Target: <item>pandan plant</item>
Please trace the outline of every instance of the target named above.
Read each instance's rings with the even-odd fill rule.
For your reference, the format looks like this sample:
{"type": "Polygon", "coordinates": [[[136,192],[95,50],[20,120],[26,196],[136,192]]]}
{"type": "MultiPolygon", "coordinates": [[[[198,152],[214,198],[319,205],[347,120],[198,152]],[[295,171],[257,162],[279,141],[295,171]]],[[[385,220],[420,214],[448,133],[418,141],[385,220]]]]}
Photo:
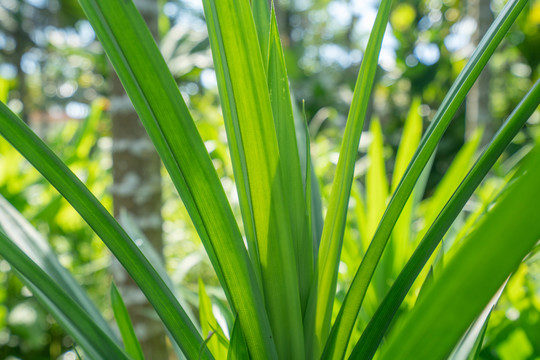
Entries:
{"type": "MultiPolygon", "coordinates": [[[[158,261],[121,226],[59,158],[4,104],[0,104],[0,133],[68,200],[135,280],[160,317],[177,352],[189,359],[229,358],[234,359],[371,359],[375,354],[382,359],[441,359],[461,351],[466,336],[477,344],[464,353],[475,356],[482,331],[472,331],[485,325],[486,316],[479,316],[502,285],[540,238],[540,222],[537,217],[540,205],[540,149],[535,149],[525,158],[506,187],[416,303],[387,336],[386,334],[407,292],[454,220],[500,155],[540,103],[540,86],[538,81],[510,115],[434,219],[358,339],[350,340],[370,282],[402,211],[443,134],[466,95],[527,1],[509,0],[453,84],[396,183],[389,201],[362,257],[356,259],[356,271],[337,314],[333,314],[338,273],[359,142],[376,71],[381,44],[393,1],[382,0],[360,67],[324,219],[319,218],[321,211],[311,164],[309,135],[299,142],[290,91],[274,10],[266,0],[203,0],[204,8],[242,217],[243,234],[181,93],[132,0],[79,0],[174,183],[214,267],[235,320],[228,339],[213,316],[207,295],[201,286],[201,325],[196,324],[186,313],[158,261]]],[[[2,204],[3,229],[0,233],[0,253],[48,310],[71,335],[90,359],[142,359],[142,354],[120,297],[113,287],[112,304],[122,337],[122,342],[40,238],[7,204],[2,204]]]]}

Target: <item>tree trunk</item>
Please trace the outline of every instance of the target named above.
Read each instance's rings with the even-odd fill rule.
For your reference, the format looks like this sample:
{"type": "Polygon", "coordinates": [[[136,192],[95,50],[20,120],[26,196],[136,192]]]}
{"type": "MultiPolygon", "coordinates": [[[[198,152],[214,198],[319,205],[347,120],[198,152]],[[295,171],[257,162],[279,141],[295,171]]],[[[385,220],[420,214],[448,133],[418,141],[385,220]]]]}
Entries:
{"type": "MultiPolygon", "coordinates": [[[[487,65],[483,70],[467,97],[466,104],[466,137],[470,137],[472,133],[479,125],[485,128],[483,142],[487,142],[491,138],[495,131],[496,127],[492,122],[490,111],[490,87],[491,73],[487,65]]],[[[477,21],[477,29],[472,42],[477,45],[485,34],[490,26],[493,19],[493,15],[490,6],[490,0],[473,0],[468,2],[467,14],[477,21]]]]}
{"type": "MultiPolygon", "coordinates": [[[[120,213],[124,211],[128,213],[161,257],[163,245],[162,235],[161,196],[161,162],[153,146],[117,76],[113,74],[111,78],[111,105],[113,148],[113,204],[115,217],[119,218],[120,213]]],[[[146,359],[169,359],[164,328],[152,307],[134,282],[117,261],[113,259],[112,268],[115,281],[122,295],[132,319],[137,336],[141,344],[146,359]]],[[[157,39],[158,6],[156,0],[140,0],[135,2],[155,38],[157,39]]]]}

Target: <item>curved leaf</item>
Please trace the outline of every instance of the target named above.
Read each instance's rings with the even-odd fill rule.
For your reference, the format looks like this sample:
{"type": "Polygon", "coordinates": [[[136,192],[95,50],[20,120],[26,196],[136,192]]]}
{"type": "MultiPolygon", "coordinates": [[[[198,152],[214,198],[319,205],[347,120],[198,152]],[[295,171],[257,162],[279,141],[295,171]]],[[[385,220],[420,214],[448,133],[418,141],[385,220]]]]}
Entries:
{"type": "Polygon", "coordinates": [[[382,41],[388,21],[392,0],[383,0],[379,8],[360,68],[342,143],[335,177],[333,183],[319,250],[325,256],[318,256],[315,285],[311,289],[307,313],[316,315],[306,317],[305,329],[306,333],[306,349],[308,358],[318,358],[322,352],[329,332],[336,287],[340,254],[343,242],[348,205],[354,174],[354,170],[362,128],[373,86],[382,41]]]}
{"type": "Polygon", "coordinates": [[[381,359],[412,358],[419,359],[442,359],[446,357],[472,322],[479,314],[496,292],[534,246],[540,237],[540,223],[535,215],[540,211],[540,147],[536,147],[534,156],[522,168],[527,170],[513,183],[464,244],[446,266],[439,277],[429,289],[395,333],[390,336],[387,350],[383,352],[381,359]],[[517,214],[515,209],[521,209],[517,214]]]}
{"type": "Polygon", "coordinates": [[[67,269],[61,265],[57,257],[53,252],[48,243],[28,221],[12,206],[0,195],[0,230],[39,267],[58,283],[91,317],[110,338],[117,339],[116,335],[87,294],[67,269]]]}
{"type": "MultiPolygon", "coordinates": [[[[179,90],[142,18],[130,0],[80,0],[82,5],[102,44],[173,181],[196,228],[232,307],[238,312],[241,325],[251,331],[246,331],[246,340],[253,354],[267,354],[272,352],[273,345],[268,318],[265,312],[264,301],[240,232],[222,186],[201,138],[179,90]]],[[[197,357],[200,344],[194,344],[190,351],[191,357],[197,357]]],[[[166,323],[172,319],[163,319],[166,323]]]]}
{"type": "Polygon", "coordinates": [[[0,133],[64,196],[109,248],[140,287],[143,292],[154,305],[158,314],[162,319],[169,330],[184,352],[197,354],[202,339],[175,297],[148,260],[133,241],[110,214],[75,175],[67,167],[27,125],[7,108],[6,104],[0,103],[0,133]]]}
{"type": "Polygon", "coordinates": [[[528,0],[510,0],[505,6],[482,40],[469,61],[456,80],[447,94],[425,134],[410,164],[392,197],[384,215],[346,295],[345,299],[332,330],[331,340],[328,345],[329,354],[337,354],[337,358],[342,357],[348,343],[350,334],[369,284],[383,251],[402,210],[409,198],[417,181],[431,157],[439,141],[469,90],[493,53],[525,5],[528,0]],[[339,351],[333,350],[336,346],[339,351]]]}
{"type": "MultiPolygon", "coordinates": [[[[280,155],[280,166],[284,185],[284,194],[289,215],[292,226],[292,239],[294,243],[301,303],[303,315],[306,307],[313,274],[313,242],[308,227],[305,192],[303,186],[301,170],[291,97],[282,46],[280,40],[274,8],[272,8],[270,33],[270,40],[268,66],[268,84],[280,155]]],[[[306,185],[312,180],[306,175],[306,185]]],[[[307,194],[311,194],[311,183],[310,190],[307,194]]]]}
{"type": "Polygon", "coordinates": [[[505,122],[471,170],[439,215],[398,277],[365,330],[354,350],[360,359],[370,358],[375,352],[382,338],[405,296],[423,267],[428,260],[442,238],[472,194],[493,165],[538,105],[540,101],[540,81],[539,79],[522,101],[505,122]]]}
{"type": "Polygon", "coordinates": [[[124,302],[117,288],[113,283],[111,286],[111,303],[115,319],[121,334],[124,344],[127,353],[131,355],[134,360],[144,360],[144,357],[141,346],[136,336],[131,320],[124,302]]]}
{"type": "Polygon", "coordinates": [[[55,315],[57,319],[89,355],[97,359],[129,359],[128,355],[119,347],[114,338],[107,334],[71,296],[20,249],[0,230],[0,255],[13,266],[34,293],[38,299],[43,300],[44,305],[55,315]]]}
{"type": "MultiPolygon", "coordinates": [[[[249,211],[243,211],[243,215],[249,215],[253,224],[261,270],[262,286],[264,290],[265,303],[277,352],[281,357],[290,356],[300,359],[304,357],[302,318],[294,243],[293,231],[283,180],[283,167],[268,88],[267,76],[259,46],[253,17],[248,0],[203,0],[208,25],[225,121],[228,126],[228,136],[236,141],[236,148],[231,148],[231,157],[239,156],[236,166],[241,166],[241,170],[235,170],[236,179],[244,183],[244,187],[238,186],[239,193],[245,191],[249,196],[249,211]]],[[[252,349],[250,343],[251,334],[239,319],[252,356],[259,356],[263,353],[275,357],[269,343],[265,351],[252,349]]]]}

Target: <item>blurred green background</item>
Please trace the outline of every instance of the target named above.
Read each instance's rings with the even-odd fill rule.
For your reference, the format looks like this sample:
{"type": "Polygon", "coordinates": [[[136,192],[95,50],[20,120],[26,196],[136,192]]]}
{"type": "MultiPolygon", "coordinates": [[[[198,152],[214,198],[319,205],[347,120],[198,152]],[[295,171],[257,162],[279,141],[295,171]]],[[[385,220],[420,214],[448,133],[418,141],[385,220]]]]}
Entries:
{"type": "MultiPolygon", "coordinates": [[[[56,152],[112,212],[112,182],[110,93],[111,75],[108,61],[76,0],[0,0],[0,99],[23,118],[56,152]]],[[[379,191],[384,202],[390,187],[398,145],[408,113],[420,117],[424,129],[475,46],[479,34],[504,5],[504,0],[405,0],[396,2],[383,44],[376,81],[360,147],[356,171],[357,181],[350,206],[338,295],[338,303],[352,277],[373,226],[380,217],[378,204],[370,203],[370,194],[379,191]]],[[[314,165],[324,205],[332,180],[356,76],[378,4],[376,0],[281,0],[275,5],[292,89],[299,110],[304,106],[309,125],[314,165]]],[[[531,0],[490,62],[478,86],[462,106],[438,148],[429,173],[423,175],[423,189],[416,192],[420,203],[413,209],[413,226],[408,235],[412,245],[446,200],[438,189],[456,187],[478,152],[540,75],[540,0],[531,0]]],[[[1,138],[0,143],[0,193],[46,237],[64,265],[69,268],[109,319],[110,259],[106,248],[60,195],[1,138]]],[[[201,3],[196,0],[157,0],[160,48],[193,115],[237,216],[239,210],[201,3]]],[[[6,262],[0,259],[0,359],[77,359],[73,342],[31,296],[31,292],[20,283],[6,262]]],[[[540,359],[540,256],[536,251],[527,259],[509,281],[491,317],[480,358],[484,359],[540,359]]],[[[163,251],[169,272],[180,293],[193,307],[197,307],[198,278],[202,278],[214,302],[224,301],[210,263],[174,188],[165,175],[163,179],[163,251]]],[[[540,114],[536,112],[481,186],[445,239],[448,248],[473,228],[477,216],[485,211],[505,182],[512,167],[538,138],[540,114]]],[[[412,250],[396,250],[376,277],[358,325],[363,326],[412,250]]],[[[432,262],[434,273],[447,252],[444,245],[432,262]]],[[[403,305],[413,307],[422,280],[403,305]]]]}

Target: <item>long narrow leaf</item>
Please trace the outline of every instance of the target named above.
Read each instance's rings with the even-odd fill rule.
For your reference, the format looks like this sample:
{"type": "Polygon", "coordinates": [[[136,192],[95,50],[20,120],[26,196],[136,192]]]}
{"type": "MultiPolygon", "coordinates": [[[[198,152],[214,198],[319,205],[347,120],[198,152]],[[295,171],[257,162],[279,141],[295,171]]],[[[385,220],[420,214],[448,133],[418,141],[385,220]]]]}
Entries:
{"type": "Polygon", "coordinates": [[[420,360],[425,359],[441,359],[446,357],[472,322],[479,314],[510,274],[519,264],[540,238],[540,223],[535,215],[540,211],[540,148],[536,147],[534,156],[522,167],[525,171],[509,188],[459,250],[456,255],[446,266],[440,276],[404,321],[403,325],[389,338],[387,350],[383,352],[382,359],[413,358],[420,360]],[[518,214],[514,213],[516,208],[522,211],[518,214]]]}
{"type": "Polygon", "coordinates": [[[309,127],[307,126],[307,119],[305,113],[305,109],[303,109],[301,114],[297,106],[295,106],[294,96],[291,93],[297,140],[300,165],[303,175],[304,187],[307,183],[307,173],[309,170],[311,181],[311,191],[307,194],[310,194],[310,200],[306,194],[306,207],[309,200],[310,202],[311,231],[313,240],[313,260],[315,265],[318,252],[323,225],[322,208],[322,202],[319,185],[314,170],[311,154],[306,150],[306,145],[309,141],[309,127]]]}
{"type": "MultiPolygon", "coordinates": [[[[377,118],[373,118],[370,127],[370,131],[372,139],[367,155],[369,160],[369,165],[366,176],[366,187],[365,191],[366,203],[367,231],[367,240],[371,239],[385,210],[389,191],[385,165],[384,152],[384,143],[382,131],[380,123],[377,118]]],[[[378,298],[382,298],[387,287],[389,273],[392,267],[394,254],[391,252],[386,252],[380,262],[380,266],[375,273],[373,284],[378,298]]]]}
{"type": "Polygon", "coordinates": [[[386,175],[386,171],[384,157],[384,143],[382,131],[380,123],[378,119],[374,118],[370,125],[370,130],[372,141],[368,149],[367,155],[369,159],[369,165],[366,176],[366,189],[365,193],[367,210],[367,215],[368,237],[371,238],[375,232],[378,224],[384,212],[388,195],[388,181],[386,175]]]}
{"type": "MultiPolygon", "coordinates": [[[[302,178],[295,128],[293,111],[284,56],[276,21],[275,9],[272,7],[268,67],[268,84],[280,154],[284,154],[280,159],[280,166],[283,178],[285,197],[287,201],[289,214],[292,226],[292,238],[294,242],[302,311],[304,313],[309,294],[313,271],[313,242],[309,235],[306,208],[306,200],[303,189],[302,178]]],[[[306,176],[306,185],[309,178],[306,176]]]]}
{"type": "Polygon", "coordinates": [[[0,197],[0,230],[4,232],[11,241],[18,247],[37,265],[52,278],[82,307],[109,337],[116,339],[116,335],[112,330],[97,308],[82,288],[67,269],[62,266],[45,239],[37,231],[18,211],[2,197],[0,197]]]}
{"type": "Polygon", "coordinates": [[[476,153],[480,144],[483,131],[477,128],[466,141],[455,157],[439,183],[432,196],[425,202],[427,202],[424,213],[424,228],[417,234],[418,242],[422,239],[427,231],[459,185],[462,181],[474,163],[476,153]]]}
{"type": "Polygon", "coordinates": [[[498,158],[533,112],[540,102],[540,81],[539,79],[505,122],[454,194],[437,218],[400,274],[365,330],[361,338],[354,348],[359,357],[365,359],[370,358],[376,350],[382,338],[405,296],[432,253],[467,201],[498,158]]]}
{"type": "Polygon", "coordinates": [[[170,290],[137,246],[111,215],[80,181],[43,142],[37,135],[2,103],[0,103],[0,134],[6,138],[71,204],[100,237],[130,274],[151,302],[156,304],[156,310],[184,352],[196,354],[202,339],[176,299],[170,290]]]}
{"type": "Polygon", "coordinates": [[[206,338],[208,347],[216,359],[224,359],[227,355],[227,346],[219,340],[225,336],[219,326],[213,313],[211,300],[206,292],[204,284],[200,278],[199,280],[199,315],[203,336],[206,338]]]}
{"type": "Polygon", "coordinates": [[[135,332],[125,304],[117,288],[113,283],[111,287],[111,303],[115,319],[121,334],[124,344],[127,353],[131,355],[134,360],[144,360],[144,357],[141,346],[135,334],[135,332]]]}
{"type": "Polygon", "coordinates": [[[333,183],[327,214],[325,219],[319,252],[325,256],[318,256],[316,285],[311,290],[307,313],[316,315],[305,318],[307,358],[318,358],[322,352],[329,332],[333,305],[336,289],[339,261],[343,240],[347,212],[359,142],[378,63],[378,59],[390,11],[392,0],[383,0],[380,5],[359,72],[348,117],[335,176],[333,183]]]}
{"type": "Polygon", "coordinates": [[[304,120],[305,128],[304,126],[305,138],[305,176],[304,174],[305,182],[305,187],[304,193],[306,205],[305,207],[307,220],[307,227],[308,239],[312,244],[312,253],[306,256],[311,256],[312,262],[315,261],[315,252],[314,247],[315,243],[313,240],[313,233],[315,232],[313,228],[314,225],[313,204],[312,194],[314,193],[312,187],[312,177],[311,150],[311,141],[309,133],[309,129],[307,119],[305,116],[305,109],[303,109],[304,116],[304,120]]]}
{"type": "MultiPolygon", "coordinates": [[[[252,0],[252,11],[260,47],[262,58],[266,60],[268,56],[269,46],[268,47],[271,22],[269,2],[268,0],[252,0]]],[[[267,65],[265,61],[265,66],[267,65]]]]}
{"type": "MultiPolygon", "coordinates": [[[[396,189],[408,165],[414,154],[422,135],[422,119],[419,112],[420,104],[420,99],[414,99],[411,105],[403,130],[399,147],[396,156],[392,179],[392,192],[396,189]]],[[[407,258],[412,251],[411,237],[412,231],[412,221],[414,210],[416,206],[415,198],[418,198],[413,195],[408,200],[396,223],[393,233],[393,253],[395,254],[393,268],[396,273],[402,268],[407,258]]],[[[413,192],[413,194],[419,191],[418,185],[413,192]]]]}
{"type": "Polygon", "coordinates": [[[344,302],[332,331],[332,340],[329,344],[329,353],[336,353],[337,357],[341,357],[346,348],[351,330],[374,272],[395,224],[413,189],[422,172],[429,161],[439,141],[469,90],[493,53],[525,5],[528,0],[510,0],[503,9],[482,40],[469,61],[452,86],[442,103],[421,142],[419,147],[401,181],[394,193],[383,217],[348,291],[344,302]],[[337,346],[338,351],[332,350],[337,346]]]}
{"type": "Polygon", "coordinates": [[[244,152],[244,147],[239,127],[238,115],[229,72],[220,27],[212,10],[205,12],[206,19],[214,63],[223,114],[233,169],[240,206],[250,257],[254,267],[255,274],[259,282],[262,282],[258,246],[255,231],[255,226],[251,195],[251,191],[248,180],[246,158],[244,152]]]}
{"type": "Polygon", "coordinates": [[[236,319],[234,323],[233,329],[231,334],[230,343],[227,356],[227,360],[245,360],[249,359],[249,355],[246,342],[242,332],[242,330],[237,319],[236,319]]]}
{"type": "Polygon", "coordinates": [[[36,264],[12,241],[0,230],[0,256],[10,263],[23,278],[23,281],[31,285],[30,289],[35,291],[38,299],[45,299],[47,308],[52,309],[52,313],[57,315],[57,319],[88,353],[98,359],[129,359],[128,355],[122,350],[112,337],[105,332],[101,328],[79,304],[36,264]]]}
{"type": "MultiPolygon", "coordinates": [[[[235,172],[235,176],[244,176],[243,182],[249,189],[251,215],[255,230],[266,308],[271,324],[273,337],[279,356],[291,356],[302,360],[304,356],[302,320],[291,222],[282,181],[282,168],[276,131],[269,94],[264,63],[260,50],[249,0],[206,0],[203,1],[214,57],[214,63],[217,70],[220,94],[225,117],[231,116],[228,134],[233,130],[237,148],[231,151],[231,156],[240,155],[242,161],[237,162],[243,169],[235,172]]],[[[258,356],[264,353],[268,356],[274,356],[268,346],[264,352],[252,348],[250,344],[250,332],[242,325],[250,351],[251,356],[258,356]]],[[[246,190],[239,187],[239,193],[246,190]]]]}
{"type": "Polygon", "coordinates": [[[478,359],[487,329],[491,314],[503,291],[507,284],[505,283],[470,327],[461,339],[448,358],[448,360],[474,360],[478,359]]]}
{"type": "MultiPolygon", "coordinates": [[[[188,211],[233,308],[239,313],[240,324],[251,331],[246,331],[246,339],[254,354],[272,354],[272,341],[268,319],[264,309],[263,297],[233,214],[213,165],[179,90],[142,18],[131,1],[121,0],[81,0],[84,9],[106,51],[171,177],[188,211]]],[[[196,346],[198,351],[192,355],[196,357],[200,346],[196,346]]]]}

